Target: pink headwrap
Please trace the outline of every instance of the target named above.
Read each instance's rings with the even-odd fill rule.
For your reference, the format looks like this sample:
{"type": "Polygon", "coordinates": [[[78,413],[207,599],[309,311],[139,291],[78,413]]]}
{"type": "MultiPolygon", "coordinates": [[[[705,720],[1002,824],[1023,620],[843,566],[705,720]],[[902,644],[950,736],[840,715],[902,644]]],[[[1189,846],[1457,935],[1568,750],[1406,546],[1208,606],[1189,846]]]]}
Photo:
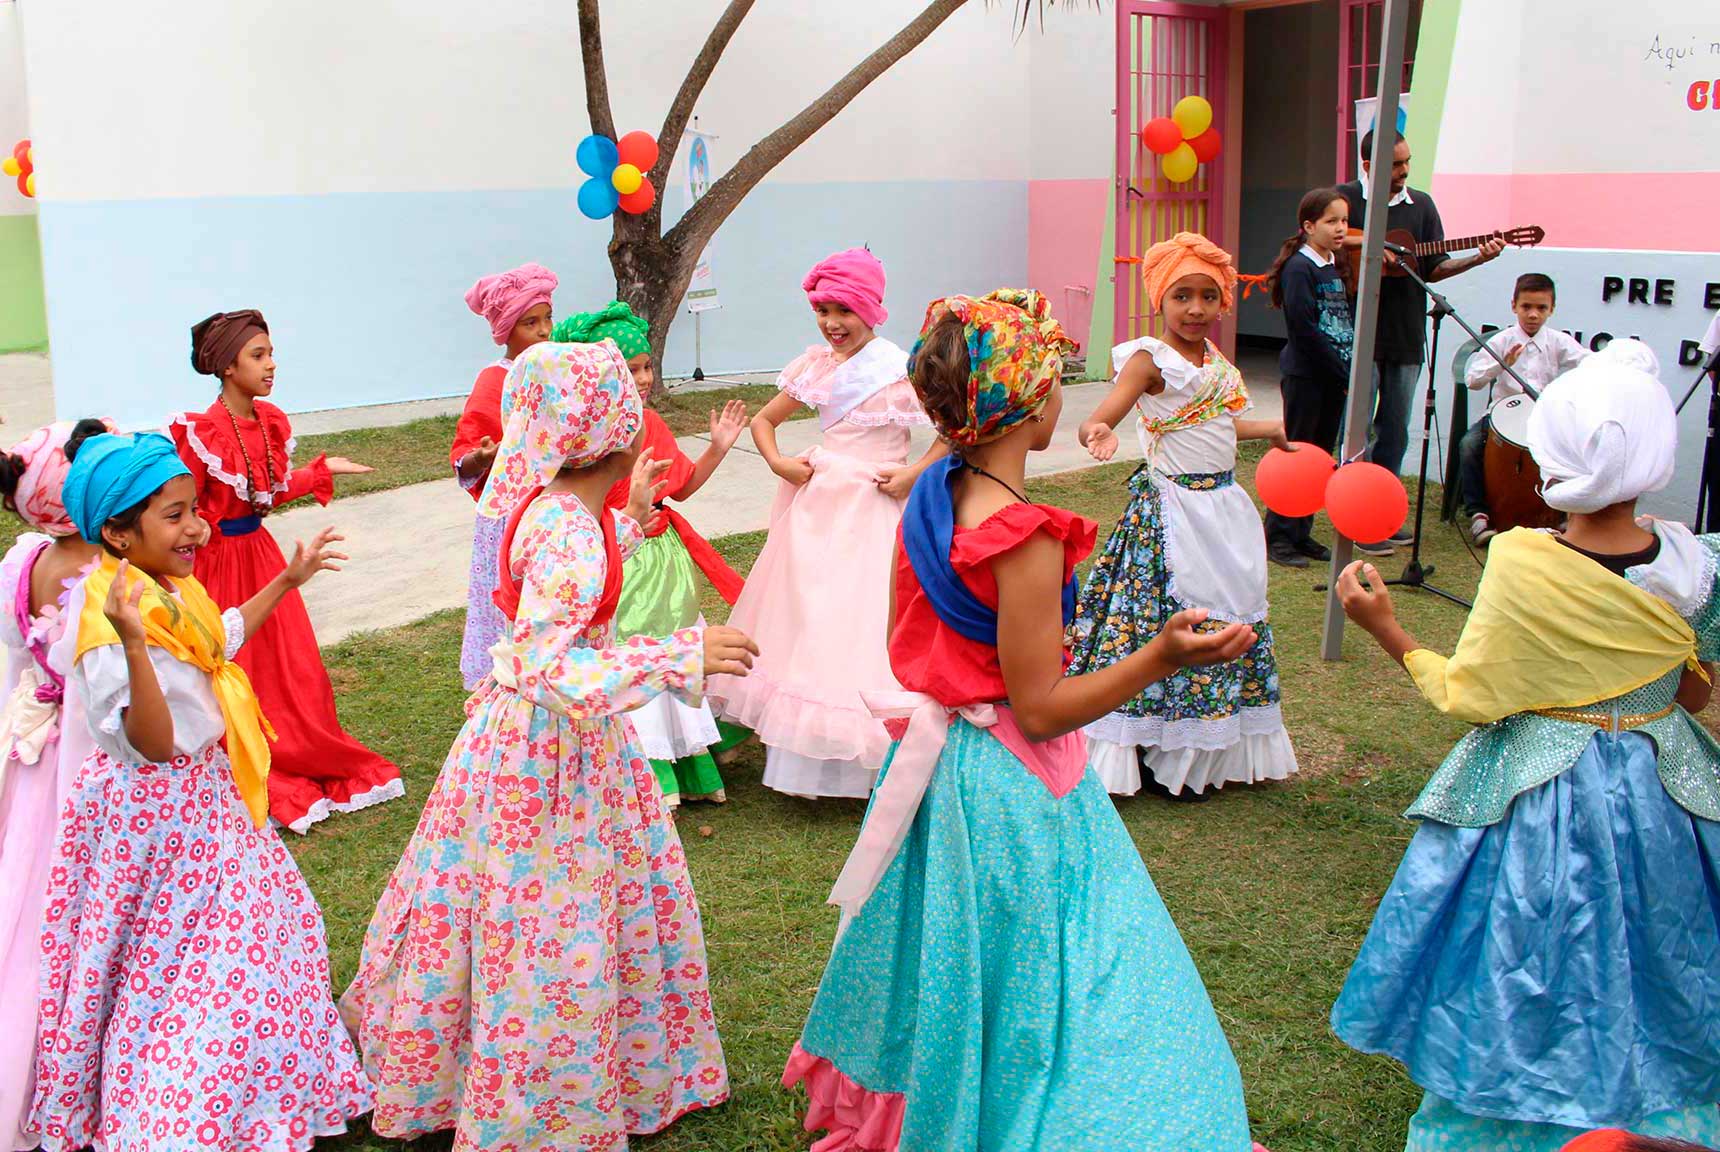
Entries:
{"type": "Polygon", "coordinates": [[[812,304],[833,303],[845,306],[870,327],[877,328],[889,316],[883,304],[886,281],[884,268],[875,256],[864,248],[852,248],[829,257],[814,266],[804,279],[802,286],[812,304]]]}
{"type": "Polygon", "coordinates": [[[481,278],[465,295],[465,301],[470,309],[490,323],[494,342],[499,345],[505,345],[513,328],[523,314],[538,304],[548,302],[559,281],[555,274],[538,264],[528,263],[510,271],[481,278]]]}
{"type": "MultiPolygon", "coordinates": [[[[70,465],[65,454],[65,446],[76,425],[72,422],[59,422],[38,429],[9,450],[8,454],[22,461],[23,466],[14,497],[15,511],[31,526],[53,537],[75,536],[78,532],[62,502],[62,486],[70,465]]],[[[110,432],[118,432],[117,426],[110,420],[103,419],[110,432]]]]}

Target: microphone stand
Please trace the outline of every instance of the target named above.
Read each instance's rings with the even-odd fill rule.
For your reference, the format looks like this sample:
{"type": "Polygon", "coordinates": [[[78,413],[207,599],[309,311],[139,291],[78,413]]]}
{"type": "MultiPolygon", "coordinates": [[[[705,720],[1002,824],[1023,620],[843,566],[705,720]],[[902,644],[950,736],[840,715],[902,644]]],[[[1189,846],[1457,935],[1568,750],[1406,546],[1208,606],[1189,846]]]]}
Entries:
{"type": "Polygon", "coordinates": [[[1712,533],[1720,530],[1720,349],[1716,349],[1674,411],[1681,413],[1705,378],[1711,382],[1707,429],[1694,524],[1698,532],[1712,533]]]}
{"type": "Polygon", "coordinates": [[[1434,565],[1424,565],[1420,558],[1429,460],[1436,409],[1436,387],[1439,339],[1443,318],[1451,316],[1465,332],[1490,354],[1505,372],[1509,373],[1532,399],[1538,399],[1538,391],[1529,385],[1450,304],[1449,300],[1430,285],[1411,265],[1411,253],[1388,242],[1387,247],[1399,256],[1398,269],[1420,288],[1433,305],[1428,314],[1433,321],[1428,353],[1429,380],[1423,414],[1423,433],[1418,474],[1418,486],[1411,555],[1400,578],[1383,581],[1387,585],[1418,589],[1438,596],[1465,608],[1473,607],[1469,601],[1429,583],[1427,577],[1434,572],[1434,565]]]}

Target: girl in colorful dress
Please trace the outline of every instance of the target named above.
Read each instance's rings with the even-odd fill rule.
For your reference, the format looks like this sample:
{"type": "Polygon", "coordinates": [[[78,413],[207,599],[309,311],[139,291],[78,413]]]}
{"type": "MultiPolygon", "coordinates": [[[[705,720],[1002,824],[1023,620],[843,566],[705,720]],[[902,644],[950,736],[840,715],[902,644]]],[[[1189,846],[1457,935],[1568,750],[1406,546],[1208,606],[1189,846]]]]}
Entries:
{"type": "Polygon", "coordinates": [[[94,747],[78,774],[60,820],[41,936],[41,1020],[32,1128],[48,1151],[205,1148],[234,1152],[302,1152],[371,1108],[373,1093],[331,998],[322,914],[281,839],[268,825],[269,725],[234,653],[290,592],[343,556],[328,549],[339,537],[325,530],[244,604],[223,611],[193,576],[196,551],[211,535],[196,509],[197,486],[166,437],[97,435],[76,446],[63,489],[64,504],[81,537],[106,552],[68,603],[66,630],[49,657],[53,668],[70,668],[68,695],[83,702],[94,747]]]}
{"type": "Polygon", "coordinates": [[[0,714],[0,1150],[36,1148],[25,1128],[33,1093],[42,913],[60,808],[91,744],[79,700],[65,700],[63,671],[49,665],[48,652],[65,628],[67,599],[72,589],[99,559],[99,548],[79,537],[62,504],[61,489],[68,466],[66,447],[110,429],[98,419],[42,427],[0,456],[0,499],[29,525],[0,563],[0,637],[6,652],[3,710],[0,714]]]}
{"type": "Polygon", "coordinates": [[[851,248],[816,265],[802,282],[826,344],[813,347],[782,371],[778,395],[751,422],[754,444],[781,483],[771,514],[769,534],[729,619],[760,643],[762,658],[746,681],[715,678],[708,691],[716,714],[753,730],[767,747],[765,785],[801,797],[867,797],[889,747],[888,732],[865,708],[862,692],[898,690],[885,646],[889,560],[904,501],[918,475],[945,452],[938,444],[913,465],[907,464],[911,429],[929,423],[905,377],[906,354],[873,330],[886,320],[884,267],[869,251],[851,248]],[[775,429],[803,405],[817,409],[823,443],[796,457],[778,450],[775,429]]]}
{"type": "MultiPolygon", "coordinates": [[[[615,636],[618,643],[636,636],[662,636],[703,624],[697,573],[702,574],[731,606],[738,597],[744,581],[682,515],[659,502],[644,525],[645,541],[625,562],[622,591],[615,618],[615,636]]],[[[649,405],[655,381],[648,326],[625,302],[615,301],[599,311],[571,316],[556,326],[556,342],[594,344],[606,339],[614,341],[627,361],[636,390],[645,404],[643,449],[657,462],[669,462],[662,497],[678,501],[690,499],[713,474],[747,425],[745,404],[736,400],[710,415],[710,445],[695,462],[681,451],[670,428],[649,405]]],[[[666,803],[674,808],[684,799],[724,803],[726,796],[716,756],[746,739],[746,731],[717,724],[707,704],[689,705],[670,693],[660,693],[629,714],[639,750],[651,761],[666,803]]],[[[625,509],[632,485],[625,477],[610,490],[604,505],[615,512],[625,509]]]]}
{"type": "Polygon", "coordinates": [[[1426,1093],[1407,1133],[1410,1152],[1481,1148],[1499,1152],[1551,1152],[1598,1126],[1720,1144],[1720,747],[1692,717],[1712,691],[1702,662],[1720,658],[1719,539],[1634,515],[1638,497],[1664,488],[1672,478],[1678,431],[1673,406],[1636,341],[1619,341],[1546,387],[1529,422],[1528,439],[1548,504],[1569,516],[1562,535],[1519,529],[1494,538],[1473,609],[1450,659],[1422,648],[1396,621],[1390,597],[1372,564],[1351,564],[1337,589],[1345,611],[1402,664],[1434,707],[1479,726],[1456,745],[1407,814],[1421,821],[1332,1012],[1332,1028],[1352,1048],[1397,1058],[1426,1093]]]}
{"type": "Polygon", "coordinates": [[[893,566],[889,653],[907,693],[868,698],[881,714],[906,723],[830,901],[842,908],[843,927],[783,1081],[807,1085],[807,1130],[829,1129],[819,1150],[946,1152],[1015,1149],[1250,1152],[1240,1074],[1198,973],[1110,799],[1086,765],[1081,727],[1181,667],[1233,659],[1255,639],[1242,622],[1207,631],[1203,610],[1179,612],[1150,643],[1091,675],[1065,677],[1064,627],[1074,610],[1073,569],[1095,543],[1093,523],[1022,497],[1028,453],[1049,446],[1061,407],[1061,356],[1072,347],[1036,292],[999,291],[978,299],[956,296],[931,304],[913,360],[914,387],[955,456],[927,472],[910,497],[893,566]]]}
{"type": "Polygon", "coordinates": [[[1232,305],[1236,275],[1228,254],[1200,235],[1182,233],[1147,250],[1142,266],[1148,298],[1165,323],[1165,338],[1143,337],[1113,349],[1114,387],[1078,434],[1095,460],[1110,460],[1119,448],[1114,428],[1134,408],[1145,462],[1129,480],[1130,502],[1087,579],[1072,632],[1072,675],[1101,670],[1147,645],[1175,613],[1194,607],[1209,613],[1209,631],[1237,622],[1254,626],[1256,642],[1236,660],[1218,667],[1183,670],[1153,685],[1087,727],[1090,762],[1109,792],[1133,795],[1146,779],[1154,792],[1192,799],[1228,783],[1283,779],[1297,770],[1296,758],[1281,718],[1278,677],[1268,614],[1265,542],[1255,505],[1234,475],[1238,440],[1263,439],[1287,447],[1280,422],[1242,419],[1252,406],[1240,374],[1208,338],[1208,331],[1232,305]]]}
{"type": "MultiPolygon", "coordinates": [[[[271,395],[276,367],[267,323],[257,310],[212,315],[192,328],[192,362],[198,372],[217,378],[221,392],[206,411],[175,416],[168,428],[197,489],[199,514],[211,523],[211,539],[196,552],[197,577],[219,606],[244,604],[279,575],[286,563],[280,546],[262,526],[264,516],[308,494],[325,506],[333,496],[333,477],[372,471],[345,458],[320,456],[301,468],[292,467],[294,440],[286,413],[261,398],[271,395]]],[[[240,652],[236,661],[248,673],[262,707],[278,731],[268,781],[271,816],[300,835],[333,812],[355,811],[404,795],[399,769],[346,733],[339,723],[332,686],[302,597],[294,587],[240,652]]]]}
{"type": "Polygon", "coordinates": [[[504,436],[481,507],[506,521],[498,602],[512,622],[418,824],[370,923],[356,977],[341,1003],[380,1091],[373,1128],[391,1139],[451,1128],[460,1152],[625,1150],[629,1135],[660,1131],[691,1110],[713,1106],[727,1097],[727,1074],[711,1004],[701,922],[685,857],[648,762],[632,747],[622,714],[665,690],[694,701],[710,672],[745,673],[754,649],[738,631],[717,627],[613,643],[624,557],[637,549],[664,465],[638,453],[643,408],[618,349],[601,345],[539,344],[517,357],[504,393],[504,436]],[[603,498],[631,471],[634,490],[624,514],[606,512],[603,498]]]}
{"type": "MultiPolygon", "coordinates": [[[[469,309],[489,323],[494,344],[505,347],[505,355],[479,372],[458,423],[449,459],[459,485],[479,502],[502,434],[501,409],[503,385],[514,358],[530,346],[551,339],[553,326],[552,295],[558,284],[557,276],[539,264],[529,263],[503,273],[486,276],[477,281],[464,297],[469,309]]],[[[474,690],[491,668],[490,648],[504,636],[505,623],[492,598],[498,579],[496,556],[505,522],[479,513],[475,517],[467,609],[461,655],[461,673],[466,690],[474,690]]]]}

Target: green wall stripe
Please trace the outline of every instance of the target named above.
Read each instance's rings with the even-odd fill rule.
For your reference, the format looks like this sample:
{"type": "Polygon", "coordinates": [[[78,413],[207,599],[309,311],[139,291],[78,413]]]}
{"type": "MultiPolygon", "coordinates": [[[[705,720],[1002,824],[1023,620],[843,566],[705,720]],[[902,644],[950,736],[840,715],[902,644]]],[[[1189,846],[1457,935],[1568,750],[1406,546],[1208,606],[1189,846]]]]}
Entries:
{"type": "Polygon", "coordinates": [[[47,344],[47,330],[42,273],[36,215],[0,215],[0,353],[43,350],[47,344]]]}

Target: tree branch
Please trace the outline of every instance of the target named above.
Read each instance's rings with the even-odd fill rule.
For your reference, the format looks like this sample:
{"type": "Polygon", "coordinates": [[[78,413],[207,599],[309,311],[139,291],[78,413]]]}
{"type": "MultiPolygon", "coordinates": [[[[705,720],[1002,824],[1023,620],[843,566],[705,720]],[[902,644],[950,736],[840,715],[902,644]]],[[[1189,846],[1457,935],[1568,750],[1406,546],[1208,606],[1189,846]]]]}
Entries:
{"type": "MultiPolygon", "coordinates": [[[[794,117],[757,143],[695,203],[664,237],[672,246],[698,250],[741,201],[775,166],[838,114],[874,80],[930,36],[949,16],[964,5],[967,0],[935,0],[917,17],[794,117]]],[[[595,0],[581,0],[582,13],[587,2],[595,4],[595,0]]]]}
{"type": "Polygon", "coordinates": [[[592,133],[616,139],[616,135],[608,88],[600,25],[598,0],[578,0],[577,14],[587,102],[592,133]]]}
{"type": "Polygon", "coordinates": [[[658,188],[664,187],[683,133],[699,98],[737,29],[754,4],[755,0],[730,0],[729,4],[717,22],[689,69],[669,108],[658,136],[659,158],[650,175],[658,188]]]}

